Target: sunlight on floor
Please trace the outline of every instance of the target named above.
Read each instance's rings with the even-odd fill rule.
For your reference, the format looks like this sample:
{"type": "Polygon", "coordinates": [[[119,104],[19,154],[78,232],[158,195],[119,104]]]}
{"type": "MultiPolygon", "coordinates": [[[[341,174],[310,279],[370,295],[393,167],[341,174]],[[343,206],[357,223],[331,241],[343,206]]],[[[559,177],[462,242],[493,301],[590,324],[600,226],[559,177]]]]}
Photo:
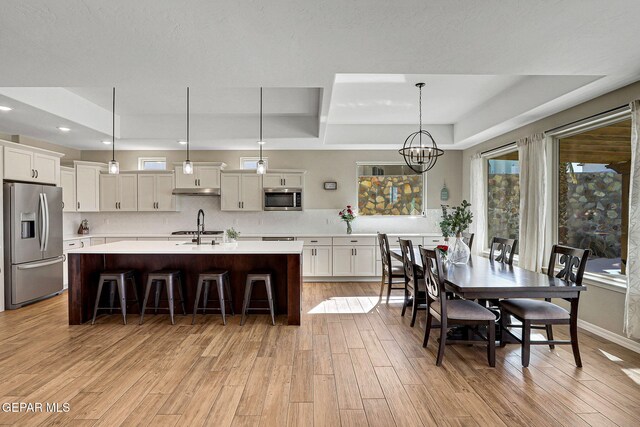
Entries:
{"type": "Polygon", "coordinates": [[[308,311],[308,314],[318,314],[322,313],[329,314],[346,314],[369,313],[380,301],[378,297],[360,296],[353,296],[351,297],[332,297],[323,301],[308,311]]]}
{"type": "Polygon", "coordinates": [[[623,362],[623,360],[616,356],[601,349],[598,350],[606,357],[610,360],[616,362],[623,362]]]}
{"type": "Polygon", "coordinates": [[[640,369],[636,368],[623,368],[622,371],[624,373],[632,380],[637,384],[640,385],[640,369]]]}

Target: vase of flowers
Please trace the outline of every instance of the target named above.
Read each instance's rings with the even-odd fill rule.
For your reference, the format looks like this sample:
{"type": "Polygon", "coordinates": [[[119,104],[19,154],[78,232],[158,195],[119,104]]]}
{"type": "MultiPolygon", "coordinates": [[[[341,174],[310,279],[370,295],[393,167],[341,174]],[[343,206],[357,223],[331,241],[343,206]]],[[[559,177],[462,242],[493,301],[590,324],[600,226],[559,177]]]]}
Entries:
{"type": "Polygon", "coordinates": [[[447,262],[448,258],[448,250],[449,246],[447,245],[437,245],[436,248],[436,253],[440,258],[443,264],[447,262]]]}
{"type": "Polygon", "coordinates": [[[341,210],[339,213],[340,218],[347,224],[347,234],[351,234],[352,233],[352,229],[351,222],[355,220],[356,216],[356,215],[351,206],[352,205],[347,205],[345,209],[341,210]]]}
{"type": "Polygon", "coordinates": [[[450,211],[448,206],[442,205],[442,218],[440,224],[441,230],[445,239],[455,235],[454,243],[449,246],[447,252],[447,259],[454,264],[466,264],[470,257],[471,251],[468,245],[462,240],[462,233],[468,229],[472,222],[473,215],[470,210],[471,205],[468,201],[463,200],[460,206],[455,207],[450,211]]]}

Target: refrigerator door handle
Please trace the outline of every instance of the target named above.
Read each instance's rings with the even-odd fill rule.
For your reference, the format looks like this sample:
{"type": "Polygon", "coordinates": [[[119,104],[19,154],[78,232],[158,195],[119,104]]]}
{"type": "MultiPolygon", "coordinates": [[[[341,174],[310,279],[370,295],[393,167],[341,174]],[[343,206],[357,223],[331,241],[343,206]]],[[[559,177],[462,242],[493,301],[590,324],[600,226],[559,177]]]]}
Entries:
{"type": "Polygon", "coordinates": [[[40,234],[39,238],[40,244],[40,251],[44,253],[45,247],[45,231],[46,215],[44,209],[45,202],[44,201],[44,194],[40,192],[39,197],[40,204],[39,207],[39,230],[40,234]]]}
{"type": "Polygon", "coordinates": [[[46,262],[36,263],[31,263],[24,265],[18,265],[17,268],[19,270],[26,270],[38,268],[55,264],[59,263],[64,261],[64,256],[60,256],[46,262]]]}
{"type": "Polygon", "coordinates": [[[47,197],[46,193],[43,193],[44,204],[45,216],[45,224],[44,222],[45,230],[44,251],[47,251],[48,247],[49,238],[50,230],[50,225],[49,206],[47,197]]]}

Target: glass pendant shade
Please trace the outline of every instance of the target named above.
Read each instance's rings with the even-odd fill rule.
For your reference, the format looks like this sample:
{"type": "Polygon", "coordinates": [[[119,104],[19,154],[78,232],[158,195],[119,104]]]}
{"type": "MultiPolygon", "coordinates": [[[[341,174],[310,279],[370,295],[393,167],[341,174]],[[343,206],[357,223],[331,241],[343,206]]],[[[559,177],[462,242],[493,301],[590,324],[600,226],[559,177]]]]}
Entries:
{"type": "Polygon", "coordinates": [[[185,160],[183,163],[183,174],[190,175],[194,174],[193,173],[193,165],[191,161],[189,160],[185,160]]]}
{"type": "Polygon", "coordinates": [[[109,174],[119,174],[119,162],[118,162],[114,160],[110,160],[108,164],[108,170],[109,174]]]}
{"type": "Polygon", "coordinates": [[[256,170],[257,174],[261,175],[265,174],[266,170],[266,166],[264,160],[260,159],[257,163],[256,170]]]}

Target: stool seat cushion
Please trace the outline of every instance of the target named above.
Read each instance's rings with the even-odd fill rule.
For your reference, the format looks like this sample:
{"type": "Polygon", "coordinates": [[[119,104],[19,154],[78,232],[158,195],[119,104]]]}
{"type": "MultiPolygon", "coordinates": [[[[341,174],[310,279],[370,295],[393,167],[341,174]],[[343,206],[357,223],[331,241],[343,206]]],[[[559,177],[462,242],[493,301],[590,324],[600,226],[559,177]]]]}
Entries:
{"type": "Polygon", "coordinates": [[[508,299],[500,302],[500,306],[506,310],[522,319],[529,320],[540,320],[544,319],[557,320],[570,320],[570,314],[563,308],[550,302],[538,300],[526,299],[508,299]]]}

